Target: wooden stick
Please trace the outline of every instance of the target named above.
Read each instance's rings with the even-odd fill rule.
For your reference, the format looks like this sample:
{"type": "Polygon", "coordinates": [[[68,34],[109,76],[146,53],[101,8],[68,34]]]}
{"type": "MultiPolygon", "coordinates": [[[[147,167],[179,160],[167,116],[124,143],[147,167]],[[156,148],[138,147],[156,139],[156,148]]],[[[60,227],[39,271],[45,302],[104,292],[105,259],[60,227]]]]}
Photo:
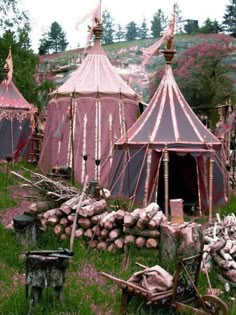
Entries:
{"type": "MultiPolygon", "coordinates": [[[[78,217],[78,213],[76,210],[75,214],[72,228],[70,242],[70,251],[73,251],[73,247],[74,243],[75,233],[77,222],[78,217]]],[[[88,175],[87,174],[84,182],[84,184],[83,189],[81,194],[80,197],[78,205],[77,209],[78,207],[78,210],[81,206],[82,201],[85,194],[85,193],[87,186],[88,179],[88,175]]]]}

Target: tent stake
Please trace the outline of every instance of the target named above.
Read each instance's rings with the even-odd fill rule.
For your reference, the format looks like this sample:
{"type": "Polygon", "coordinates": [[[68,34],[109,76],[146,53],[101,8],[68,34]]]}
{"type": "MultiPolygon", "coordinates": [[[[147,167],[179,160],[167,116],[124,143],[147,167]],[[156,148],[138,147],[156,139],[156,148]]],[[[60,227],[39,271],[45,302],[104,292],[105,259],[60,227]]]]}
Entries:
{"type": "Polygon", "coordinates": [[[74,176],[74,133],[73,135],[74,129],[74,120],[73,113],[74,115],[73,104],[73,99],[71,95],[70,109],[71,125],[70,124],[71,130],[71,156],[72,162],[71,160],[72,166],[72,175],[71,180],[73,187],[75,183],[74,176]]]}

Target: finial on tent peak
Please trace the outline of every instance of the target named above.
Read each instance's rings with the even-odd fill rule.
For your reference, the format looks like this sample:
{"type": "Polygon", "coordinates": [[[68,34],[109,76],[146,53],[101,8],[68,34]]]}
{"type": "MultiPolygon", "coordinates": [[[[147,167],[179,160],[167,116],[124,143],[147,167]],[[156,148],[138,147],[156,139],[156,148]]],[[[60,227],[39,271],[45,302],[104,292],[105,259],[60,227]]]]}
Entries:
{"type": "Polygon", "coordinates": [[[166,64],[172,64],[173,59],[176,52],[176,50],[170,49],[163,49],[161,52],[163,53],[166,61],[166,64]]]}
{"type": "Polygon", "coordinates": [[[98,20],[96,26],[93,27],[93,33],[95,37],[95,40],[100,40],[103,32],[102,25],[103,24],[99,21],[98,20]]]}

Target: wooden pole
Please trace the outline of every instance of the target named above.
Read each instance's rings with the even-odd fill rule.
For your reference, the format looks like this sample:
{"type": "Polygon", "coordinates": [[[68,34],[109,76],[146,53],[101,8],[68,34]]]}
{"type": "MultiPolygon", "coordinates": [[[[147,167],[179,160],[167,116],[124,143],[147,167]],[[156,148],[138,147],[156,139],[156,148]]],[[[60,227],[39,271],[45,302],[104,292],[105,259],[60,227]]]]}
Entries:
{"type": "Polygon", "coordinates": [[[164,151],[164,160],[163,158],[164,166],[164,190],[165,208],[165,215],[168,220],[169,199],[169,171],[168,166],[169,158],[169,154],[167,150],[167,148],[165,148],[164,151]]]}
{"type": "Polygon", "coordinates": [[[210,163],[209,168],[209,223],[213,222],[212,221],[212,212],[213,196],[213,178],[214,180],[213,172],[214,158],[213,160],[212,155],[209,160],[209,165],[210,163]]]}
{"type": "Polygon", "coordinates": [[[74,133],[73,135],[74,131],[74,116],[73,118],[74,113],[73,102],[73,98],[71,94],[70,110],[71,122],[70,126],[71,130],[70,129],[71,133],[71,159],[72,171],[71,182],[74,187],[75,182],[74,175],[74,133]]]}
{"type": "Polygon", "coordinates": [[[76,227],[77,223],[78,215],[78,211],[77,209],[79,209],[83,200],[87,186],[88,179],[88,175],[87,174],[84,182],[84,183],[82,192],[80,196],[79,202],[77,207],[74,218],[72,228],[70,242],[70,251],[73,251],[74,240],[76,227]]]}

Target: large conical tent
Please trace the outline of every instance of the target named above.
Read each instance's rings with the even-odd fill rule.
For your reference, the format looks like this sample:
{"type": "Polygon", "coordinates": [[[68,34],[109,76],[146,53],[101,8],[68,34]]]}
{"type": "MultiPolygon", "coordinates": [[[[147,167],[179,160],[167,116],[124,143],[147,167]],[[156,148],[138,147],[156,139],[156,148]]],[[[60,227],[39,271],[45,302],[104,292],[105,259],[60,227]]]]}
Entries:
{"type": "Polygon", "coordinates": [[[15,85],[12,81],[13,65],[12,61],[11,48],[4,67],[6,75],[5,79],[1,82],[0,87],[0,134],[1,138],[0,143],[0,160],[5,160],[8,158],[15,159],[24,155],[25,155],[25,149],[32,133],[32,125],[34,113],[33,106],[28,103],[19,91],[15,85]]]}
{"type": "Polygon", "coordinates": [[[203,124],[191,109],[178,87],[173,74],[171,63],[175,52],[172,48],[163,50],[166,61],[165,72],[158,88],[147,108],[128,132],[115,143],[110,188],[113,196],[126,197],[145,206],[152,201],[158,202],[168,215],[169,199],[183,199],[185,204],[191,204],[199,207],[202,212],[227,202],[223,160],[223,149],[222,144],[203,124]]]}
{"type": "Polygon", "coordinates": [[[95,179],[102,185],[107,187],[112,159],[113,143],[128,130],[127,129],[136,121],[139,97],[137,95],[118,74],[111,64],[100,43],[100,38],[102,31],[100,22],[92,29],[95,36],[95,43],[88,53],[81,65],[58,90],[53,93],[48,105],[48,114],[40,159],[39,166],[45,173],[50,172],[53,167],[70,166],[74,169],[75,179],[82,183],[88,174],[90,180],[95,179]]]}

